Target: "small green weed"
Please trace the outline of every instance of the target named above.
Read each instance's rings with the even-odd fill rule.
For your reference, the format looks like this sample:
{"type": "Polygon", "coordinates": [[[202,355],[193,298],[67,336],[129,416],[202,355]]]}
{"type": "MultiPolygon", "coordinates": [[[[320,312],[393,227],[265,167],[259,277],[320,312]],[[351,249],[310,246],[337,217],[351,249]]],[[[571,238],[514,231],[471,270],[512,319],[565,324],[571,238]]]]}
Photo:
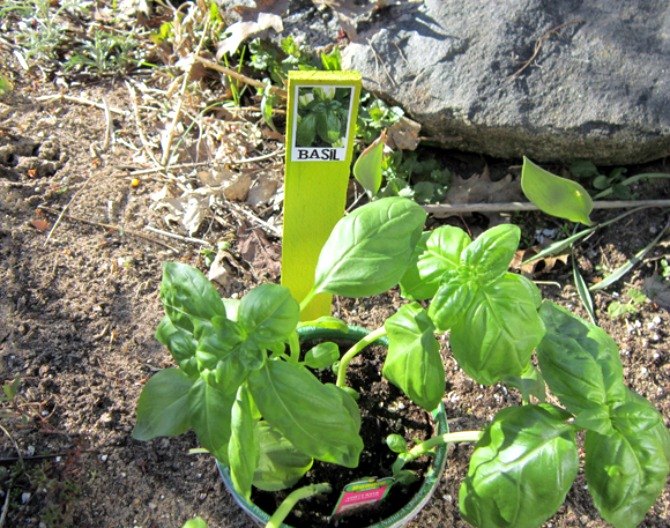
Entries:
{"type": "Polygon", "coordinates": [[[630,314],[634,314],[638,312],[641,305],[642,305],[647,301],[647,297],[641,290],[634,288],[630,288],[627,292],[628,302],[612,301],[607,308],[607,313],[611,319],[618,319],[630,314]]]}
{"type": "Polygon", "coordinates": [[[384,101],[376,98],[370,93],[365,92],[361,95],[357,126],[357,138],[361,140],[365,145],[369,144],[379,136],[382,131],[400,120],[404,113],[400,107],[387,105],[384,101]]]}
{"type": "Polygon", "coordinates": [[[420,204],[441,202],[445,196],[452,177],[451,172],[433,157],[427,156],[422,157],[416,152],[406,152],[398,151],[384,157],[383,164],[383,174],[386,184],[380,191],[380,196],[403,196],[412,198],[420,204]]]}
{"type": "Polygon", "coordinates": [[[82,45],[70,58],[65,64],[65,71],[68,72],[74,69],[87,70],[95,74],[118,74],[125,73],[142,62],[137,55],[138,42],[130,33],[118,34],[105,31],[95,31],[92,40],[85,41],[82,45]]]}

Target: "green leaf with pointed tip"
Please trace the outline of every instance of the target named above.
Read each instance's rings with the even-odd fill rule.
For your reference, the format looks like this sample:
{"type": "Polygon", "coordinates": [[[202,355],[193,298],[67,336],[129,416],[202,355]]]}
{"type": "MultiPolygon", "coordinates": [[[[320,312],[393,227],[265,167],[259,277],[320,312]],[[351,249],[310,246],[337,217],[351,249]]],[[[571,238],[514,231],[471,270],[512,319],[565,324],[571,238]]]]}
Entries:
{"type": "Polygon", "coordinates": [[[277,491],[288,488],[296,484],[305,473],[310,470],[313,464],[313,459],[296,449],[287,438],[265,421],[257,422],[257,431],[260,449],[260,456],[254,475],[253,485],[259,489],[266,491],[277,491]]]}
{"type": "Polygon", "coordinates": [[[175,360],[179,363],[194,356],[197,343],[192,334],[174,325],[169,316],[165,316],[158,325],[155,336],[160,343],[167,347],[175,360]]]}
{"type": "Polygon", "coordinates": [[[497,279],[507,271],[518,247],[520,239],[520,230],[518,226],[511,224],[503,224],[487,230],[464,249],[461,256],[461,261],[471,279],[481,284],[497,279]]]}
{"type": "Polygon", "coordinates": [[[611,424],[609,406],[625,399],[626,390],[623,378],[623,371],[618,351],[618,346],[610,336],[600,328],[577,317],[568,311],[546,300],[541,306],[540,315],[546,327],[547,331],[537,350],[539,365],[545,380],[551,391],[570,412],[575,415],[575,422],[578,426],[604,434],[611,433],[611,424]]]}
{"type": "Polygon", "coordinates": [[[263,367],[249,376],[248,381],[254,401],[265,420],[283,434],[300,451],[316,459],[341,465],[347,467],[356,467],[363,443],[359,435],[360,419],[356,405],[349,395],[333,385],[324,385],[304,367],[298,364],[281,361],[267,361],[263,367]]]}
{"type": "Polygon", "coordinates": [[[208,526],[206,522],[199,516],[194,518],[187,521],[186,522],[182,527],[183,528],[208,528],[208,526]]]}
{"type": "Polygon", "coordinates": [[[316,293],[327,292],[348,297],[360,297],[376,295],[384,292],[396,285],[403,276],[410,261],[415,246],[421,235],[421,230],[427,214],[420,206],[408,199],[395,197],[381,199],[362,206],[340,220],[336,225],[321,251],[316,268],[314,289],[316,293]]]}
{"type": "Polygon", "coordinates": [[[382,181],[382,164],[383,152],[386,140],[386,134],[384,130],[380,136],[361,152],[354,165],[353,172],[355,178],[368,193],[373,197],[379,191],[382,181]]]}
{"type": "Polygon", "coordinates": [[[231,434],[228,446],[228,456],[231,480],[236,491],[250,501],[252,484],[260,453],[259,440],[252,411],[251,399],[246,386],[240,386],[231,410],[231,434]]]}
{"type": "Polygon", "coordinates": [[[246,331],[250,339],[261,346],[269,347],[279,341],[287,340],[290,335],[296,328],[298,323],[300,308],[288,289],[282,286],[274,284],[263,284],[255,288],[243,297],[239,307],[238,318],[240,326],[246,331]]]}
{"type": "Polygon", "coordinates": [[[435,329],[425,310],[417,303],[401,306],[398,312],[386,320],[385,327],[388,337],[388,350],[382,373],[388,380],[399,388],[415,403],[428,411],[432,411],[440,402],[445,390],[445,382],[444,369],[439,351],[440,347],[434,335],[435,329]]]}
{"type": "Polygon", "coordinates": [[[200,319],[207,321],[217,316],[226,317],[224,305],[215,288],[210,282],[199,270],[188,265],[176,262],[167,262],[163,268],[163,275],[160,290],[160,294],[165,311],[174,325],[193,334],[198,323],[194,320],[200,319]]]}
{"type": "Polygon", "coordinates": [[[574,427],[566,422],[570,415],[546,403],[505,409],[497,414],[476,445],[470,460],[469,471],[459,490],[459,505],[462,514],[467,521],[478,527],[513,528],[536,528],[553,515],[563,502],[577,474],[578,458],[574,427]]]}
{"type": "Polygon", "coordinates": [[[137,421],[132,434],[133,438],[144,441],[160,436],[175,436],[186,432],[190,426],[188,395],[194,383],[184,372],[176,368],[168,368],[152,376],[143,388],[137,406],[137,421]]]}
{"type": "Polygon", "coordinates": [[[322,342],[311,348],[305,355],[305,359],[304,361],[306,366],[313,369],[324,369],[329,367],[339,360],[340,356],[339,348],[337,344],[332,342],[322,342]]]}
{"type": "Polygon", "coordinates": [[[228,444],[231,433],[231,411],[236,393],[227,393],[212,386],[202,379],[198,379],[192,386],[188,396],[189,402],[191,425],[196,434],[201,445],[205,448],[218,460],[228,467],[228,444]]]}
{"type": "Polygon", "coordinates": [[[507,272],[503,277],[476,290],[473,300],[462,316],[451,329],[450,342],[453,354],[461,368],[479,383],[489,385],[509,377],[520,376],[528,366],[532,352],[541,340],[545,332],[544,325],[538,313],[541,298],[536,286],[527,278],[507,272]]]}
{"type": "Polygon", "coordinates": [[[585,472],[589,491],[597,508],[604,519],[617,528],[632,528],[641,523],[647,512],[664,489],[670,468],[670,436],[661,415],[648,401],[628,390],[625,403],[615,406],[611,413],[614,432],[608,435],[603,435],[587,430],[585,442],[585,472]]]}
{"type": "Polygon", "coordinates": [[[442,279],[442,283],[429,304],[428,314],[438,331],[444,332],[454,327],[457,323],[463,319],[476,298],[478,289],[477,285],[464,280],[458,271],[446,271],[442,279]]]}
{"type": "Polygon", "coordinates": [[[568,179],[557,176],[543,169],[524,157],[522,169],[521,186],[526,197],[542,211],[550,215],[587,225],[593,225],[589,217],[593,207],[593,202],[587,191],[578,183],[568,179]]]}
{"type": "Polygon", "coordinates": [[[298,326],[299,328],[304,327],[311,327],[327,329],[332,329],[341,331],[346,333],[348,329],[347,323],[340,319],[332,316],[322,316],[315,320],[300,322],[298,326]]]}

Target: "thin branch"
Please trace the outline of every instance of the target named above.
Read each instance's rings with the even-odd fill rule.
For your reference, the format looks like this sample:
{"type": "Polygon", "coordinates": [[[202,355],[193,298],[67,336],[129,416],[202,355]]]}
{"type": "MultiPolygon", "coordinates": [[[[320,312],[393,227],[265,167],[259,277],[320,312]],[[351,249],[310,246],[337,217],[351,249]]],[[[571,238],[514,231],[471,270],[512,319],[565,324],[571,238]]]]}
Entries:
{"type": "Polygon", "coordinates": [[[155,228],[151,226],[145,226],[145,230],[170,238],[184,242],[191,243],[208,246],[212,246],[213,245],[206,241],[205,240],[192,237],[187,237],[155,228]]]}
{"type": "Polygon", "coordinates": [[[240,206],[234,202],[228,201],[227,204],[232,210],[246,217],[247,219],[263,228],[267,233],[274,237],[281,238],[282,234],[280,230],[266,222],[249,211],[245,208],[240,206]]]}
{"type": "Polygon", "coordinates": [[[157,166],[159,163],[152,151],[145,134],[142,126],[141,119],[137,102],[137,95],[134,88],[127,80],[125,83],[129,93],[133,109],[133,113],[138,133],[139,138],[142,144],[143,148],[149,159],[153,161],[157,166]]]}
{"type": "MultiPolygon", "coordinates": [[[[265,88],[267,84],[242,74],[230,68],[228,68],[217,63],[201,57],[195,57],[195,61],[198,62],[207,68],[220,72],[244,83],[259,88],[265,88]]],[[[275,86],[270,86],[269,88],[270,92],[286,99],[287,95],[287,91],[275,86]]]]}
{"type": "MultiPolygon", "coordinates": [[[[49,95],[36,97],[35,100],[39,102],[52,102],[57,101],[61,102],[65,101],[94,107],[105,111],[105,105],[87,99],[61,94],[55,94],[53,95],[49,95]]],[[[126,111],[116,108],[110,107],[109,111],[116,114],[126,116],[126,111]]]]}
{"type": "Polygon", "coordinates": [[[178,250],[160,240],[141,232],[127,229],[119,225],[98,222],[67,214],[62,214],[62,211],[45,206],[37,206],[38,209],[54,215],[59,215],[65,220],[80,223],[118,232],[121,235],[127,235],[143,239],[162,246],[178,254],[178,250]]]}
{"type": "MultiPolygon", "coordinates": [[[[423,208],[430,214],[437,215],[447,215],[480,212],[502,212],[535,211],[540,209],[530,202],[504,202],[502,203],[484,203],[462,204],[445,204],[427,205],[423,208]]],[[[670,207],[670,199],[660,199],[658,200],[635,200],[599,201],[593,202],[593,209],[613,209],[639,207],[659,207],[663,208],[670,207]]]]}

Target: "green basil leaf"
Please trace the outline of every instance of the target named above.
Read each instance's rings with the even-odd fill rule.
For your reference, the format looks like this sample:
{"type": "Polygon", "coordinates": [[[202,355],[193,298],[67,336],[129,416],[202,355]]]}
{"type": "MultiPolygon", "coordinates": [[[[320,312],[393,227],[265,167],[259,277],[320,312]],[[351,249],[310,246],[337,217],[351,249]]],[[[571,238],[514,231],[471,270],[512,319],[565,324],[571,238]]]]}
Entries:
{"type": "Polygon", "coordinates": [[[315,273],[315,289],[316,293],[327,292],[348,297],[360,297],[376,295],[385,291],[396,285],[403,275],[409,263],[415,246],[419,239],[426,213],[420,206],[408,199],[396,197],[389,197],[372,202],[357,209],[337,223],[321,251],[315,273]]]}
{"type": "Polygon", "coordinates": [[[462,320],[477,296],[478,286],[465,281],[457,271],[445,271],[442,282],[430,303],[428,314],[437,329],[442,332],[446,331],[455,326],[458,322],[462,320]]]}
{"type": "Polygon", "coordinates": [[[179,363],[194,356],[196,348],[197,342],[191,333],[175,326],[172,322],[169,316],[165,316],[158,325],[155,336],[158,341],[169,349],[174,359],[179,363]]]}
{"type": "Polygon", "coordinates": [[[137,421],[132,434],[133,438],[144,441],[160,436],[175,436],[183,433],[188,430],[190,424],[189,413],[188,394],[194,383],[184,372],[176,368],[169,368],[159,372],[152,376],[143,388],[137,406],[137,421]]]}
{"type": "Polygon", "coordinates": [[[458,269],[461,264],[461,256],[464,250],[471,245],[471,240],[467,233],[461,229],[453,226],[441,226],[432,231],[426,242],[426,249],[419,258],[418,267],[421,279],[435,285],[436,290],[445,272],[458,269]]]}
{"type": "Polygon", "coordinates": [[[424,281],[419,274],[418,263],[419,258],[426,251],[426,242],[430,235],[430,232],[423,232],[412,253],[409,264],[399,283],[401,296],[404,298],[412,300],[423,300],[428,299],[434,296],[439,284],[428,281],[424,281]]]}
{"type": "Polygon", "coordinates": [[[520,239],[520,230],[518,226],[511,224],[503,224],[487,230],[483,233],[463,251],[461,259],[462,263],[467,269],[467,275],[472,279],[481,284],[494,280],[506,273],[518,247],[520,239]]]}
{"type": "Polygon", "coordinates": [[[256,488],[266,491],[277,491],[288,488],[297,483],[300,478],[311,469],[314,460],[301,452],[292,445],[290,441],[277,430],[264,421],[259,421],[256,426],[260,448],[260,456],[254,476],[253,484],[256,488]]]}
{"type": "Polygon", "coordinates": [[[386,437],[386,443],[390,450],[397,454],[406,453],[409,449],[404,437],[398,434],[391,434],[386,437]]]}
{"type": "Polygon", "coordinates": [[[540,295],[534,284],[523,276],[507,273],[498,280],[479,288],[474,295],[474,299],[462,317],[451,329],[450,342],[453,354],[462,369],[479,383],[489,385],[509,377],[520,376],[528,366],[532,352],[542,339],[545,331],[543,322],[538,313],[540,295]]]}
{"type": "Polygon", "coordinates": [[[249,501],[251,497],[251,488],[260,453],[259,441],[253,416],[250,396],[246,387],[242,385],[238,390],[231,411],[231,434],[228,446],[228,456],[231,480],[236,491],[249,501]]]}
{"type": "Polygon", "coordinates": [[[547,329],[545,336],[537,348],[539,365],[546,382],[551,390],[565,407],[575,416],[575,425],[604,434],[611,433],[611,426],[609,406],[614,403],[624,401],[626,394],[626,389],[623,379],[623,371],[616,343],[607,333],[598,327],[575,316],[568,311],[546,300],[541,306],[540,315],[547,329]]]}
{"type": "Polygon", "coordinates": [[[190,266],[176,262],[167,262],[163,268],[163,275],[160,288],[160,294],[165,311],[174,325],[187,331],[193,333],[195,328],[194,318],[208,320],[216,316],[225,317],[225,309],[217,291],[207,278],[198,270],[190,266]]]}
{"type": "Polygon", "coordinates": [[[208,329],[202,332],[197,345],[198,355],[201,364],[199,369],[207,368],[215,372],[214,377],[217,388],[228,394],[235,394],[238,388],[247,376],[248,370],[247,366],[243,363],[240,352],[242,338],[239,327],[233,321],[214,319],[215,324],[208,329]]]}
{"type": "Polygon", "coordinates": [[[304,363],[308,367],[314,369],[324,369],[329,367],[334,363],[339,360],[340,356],[339,348],[337,344],[332,342],[322,342],[310,349],[305,355],[304,363]]]}
{"type": "Polygon", "coordinates": [[[578,454],[573,427],[565,422],[570,415],[546,404],[508,408],[498,413],[491,424],[486,428],[471,457],[468,473],[459,490],[459,506],[464,518],[475,526],[484,527],[536,528],[553,515],[563,502],[577,474],[578,468],[578,454]]]}
{"type": "Polygon", "coordinates": [[[633,392],[628,391],[626,402],[614,408],[611,415],[614,432],[608,435],[603,435],[593,431],[587,431],[585,442],[585,472],[589,491],[599,512],[603,518],[617,528],[635,527],[641,522],[664,488],[670,468],[670,435],[664,424],[663,418],[649,402],[633,392]]]}
{"type": "Polygon", "coordinates": [[[268,347],[279,341],[287,340],[298,324],[300,308],[288,289],[282,286],[274,284],[263,284],[255,288],[242,298],[239,308],[238,317],[240,326],[244,329],[252,340],[259,345],[268,347]]]}
{"type": "Polygon", "coordinates": [[[269,361],[259,370],[254,372],[249,376],[248,381],[254,401],[266,421],[278,430],[301,452],[316,459],[341,465],[347,467],[356,467],[363,444],[359,435],[360,421],[355,402],[343,391],[332,385],[324,385],[302,365],[280,361],[269,361]],[[356,410],[356,415],[352,416],[352,410],[356,410]]]}
{"type": "Polygon", "coordinates": [[[385,327],[388,337],[388,352],[383,368],[383,376],[399,388],[415,403],[428,411],[432,411],[439,403],[445,391],[445,375],[440,353],[440,347],[434,335],[435,329],[425,310],[417,303],[401,306],[398,312],[386,320],[385,327]]]}
{"type": "Polygon", "coordinates": [[[198,516],[185,522],[182,528],[208,528],[208,526],[205,520],[198,516]]]}
{"type": "Polygon", "coordinates": [[[221,298],[224,305],[226,313],[226,317],[231,321],[236,322],[238,318],[239,304],[240,306],[240,299],[228,298],[221,298]]]}
{"type": "Polygon", "coordinates": [[[205,448],[218,460],[228,467],[228,445],[231,434],[231,411],[236,394],[222,391],[211,385],[203,379],[198,379],[192,387],[188,395],[191,422],[191,426],[195,432],[201,445],[205,448]]]}
{"type": "Polygon", "coordinates": [[[308,113],[307,115],[299,117],[297,125],[297,130],[296,145],[299,147],[310,147],[313,145],[316,135],[317,121],[316,116],[312,113],[308,113]]]}
{"type": "Polygon", "coordinates": [[[518,376],[506,378],[502,381],[506,384],[516,388],[521,392],[523,400],[529,401],[531,395],[541,402],[546,401],[546,385],[541,373],[532,363],[527,365],[526,369],[518,376]]]}
{"type": "Polygon", "coordinates": [[[386,132],[383,130],[379,137],[361,152],[354,164],[353,170],[353,174],[355,178],[364,189],[372,196],[376,194],[379,190],[382,182],[382,162],[383,152],[386,140],[386,132]]]}
{"type": "Polygon", "coordinates": [[[568,179],[557,176],[545,170],[524,157],[523,162],[521,180],[521,186],[526,197],[540,209],[547,214],[587,225],[592,225],[589,215],[593,207],[593,202],[587,191],[578,183],[568,179]]]}

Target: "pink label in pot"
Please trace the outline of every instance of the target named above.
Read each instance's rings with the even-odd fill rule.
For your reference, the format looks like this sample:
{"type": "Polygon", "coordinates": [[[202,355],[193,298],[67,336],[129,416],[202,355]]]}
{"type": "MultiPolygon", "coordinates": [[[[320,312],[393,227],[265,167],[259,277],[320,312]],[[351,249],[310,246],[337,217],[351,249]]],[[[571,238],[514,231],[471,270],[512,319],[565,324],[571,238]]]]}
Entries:
{"type": "Polygon", "coordinates": [[[333,511],[333,517],[351,513],[366,508],[375,506],[383,501],[395,481],[392,477],[388,477],[380,479],[372,477],[366,479],[350,483],[345,486],[341,494],[333,511]]]}

